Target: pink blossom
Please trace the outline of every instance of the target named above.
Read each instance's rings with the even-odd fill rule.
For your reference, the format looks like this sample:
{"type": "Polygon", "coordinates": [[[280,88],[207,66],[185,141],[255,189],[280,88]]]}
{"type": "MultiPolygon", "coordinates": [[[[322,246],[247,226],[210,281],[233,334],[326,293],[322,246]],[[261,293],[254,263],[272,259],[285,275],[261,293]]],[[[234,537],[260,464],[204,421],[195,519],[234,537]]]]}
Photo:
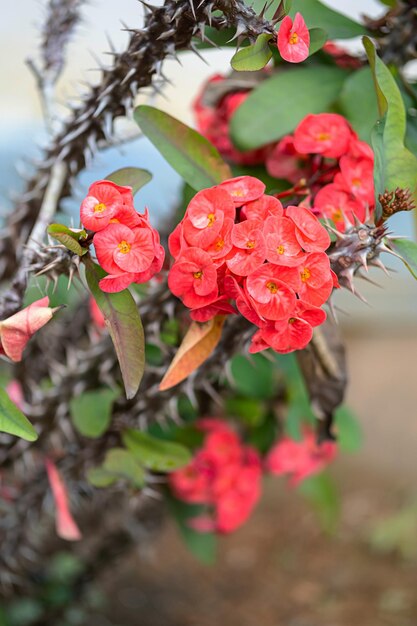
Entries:
{"type": "Polygon", "coordinates": [[[305,117],[297,127],[294,133],[294,146],[297,152],[304,154],[320,154],[324,157],[333,158],[338,158],[347,153],[353,133],[349,125],[343,116],[332,113],[322,113],[320,114],[310,114],[305,117]]]}
{"type": "Polygon", "coordinates": [[[292,63],[298,63],[303,61],[309,56],[310,34],[301,13],[295,13],[294,23],[288,14],[282,21],[278,34],[278,49],[283,59],[292,63]]]}
{"type": "Polygon", "coordinates": [[[69,507],[67,490],[55,464],[50,459],[46,458],[45,463],[49,482],[54,498],[56,510],[56,531],[58,536],[68,541],[79,541],[82,537],[81,533],[73,518],[69,507]]]}

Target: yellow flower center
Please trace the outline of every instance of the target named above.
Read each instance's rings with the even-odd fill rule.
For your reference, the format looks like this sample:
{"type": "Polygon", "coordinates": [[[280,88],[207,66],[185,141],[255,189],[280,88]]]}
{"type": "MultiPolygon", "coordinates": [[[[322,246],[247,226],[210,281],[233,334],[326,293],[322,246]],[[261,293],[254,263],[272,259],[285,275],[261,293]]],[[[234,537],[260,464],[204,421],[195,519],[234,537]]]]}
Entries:
{"type": "Polygon", "coordinates": [[[203,273],[200,269],[200,271],[195,272],[193,275],[195,279],[201,279],[203,275],[203,273]]]}
{"type": "Polygon", "coordinates": [[[288,321],[289,324],[294,324],[296,320],[296,318],[290,318],[288,321]]]}
{"type": "Polygon", "coordinates": [[[305,267],[301,273],[301,279],[303,282],[307,282],[307,280],[311,277],[311,273],[309,269],[305,267]]]}
{"type": "Polygon", "coordinates": [[[118,244],[118,248],[119,250],[122,254],[126,254],[130,252],[131,246],[129,243],[124,240],[123,240],[118,244]]]}
{"type": "Polygon", "coordinates": [[[214,213],[211,213],[207,215],[208,223],[209,228],[211,226],[212,226],[216,219],[214,213]]]}
{"type": "Polygon", "coordinates": [[[232,191],[231,194],[234,197],[240,197],[244,196],[244,191],[241,189],[236,189],[232,191]]]}
{"type": "Polygon", "coordinates": [[[289,43],[292,45],[297,44],[299,40],[299,36],[298,35],[296,32],[292,32],[289,38],[289,43]]]}
{"type": "Polygon", "coordinates": [[[362,187],[361,186],[361,180],[359,178],[356,178],[352,179],[352,185],[356,188],[362,187]]]}
{"type": "Polygon", "coordinates": [[[284,246],[283,245],[279,245],[276,250],[279,255],[280,255],[284,254],[285,250],[284,246]]]}
{"type": "Polygon", "coordinates": [[[266,284],[266,286],[272,294],[276,294],[278,292],[278,288],[276,284],[274,282],[270,281],[266,284]]]}
{"type": "Polygon", "coordinates": [[[334,222],[338,222],[343,220],[343,218],[342,211],[339,209],[335,209],[332,213],[332,218],[334,222]]]}
{"type": "Polygon", "coordinates": [[[331,139],[331,137],[330,133],[322,132],[316,136],[316,139],[319,141],[326,141],[330,139],[331,139]]]}
{"type": "Polygon", "coordinates": [[[246,242],[246,248],[249,249],[253,249],[255,248],[256,242],[252,240],[246,242]]]}
{"type": "Polygon", "coordinates": [[[97,203],[94,207],[94,213],[103,213],[106,209],[107,208],[105,204],[103,203],[97,203]]]}
{"type": "Polygon", "coordinates": [[[221,239],[217,241],[215,247],[217,250],[221,250],[224,246],[225,244],[224,240],[221,239]]]}

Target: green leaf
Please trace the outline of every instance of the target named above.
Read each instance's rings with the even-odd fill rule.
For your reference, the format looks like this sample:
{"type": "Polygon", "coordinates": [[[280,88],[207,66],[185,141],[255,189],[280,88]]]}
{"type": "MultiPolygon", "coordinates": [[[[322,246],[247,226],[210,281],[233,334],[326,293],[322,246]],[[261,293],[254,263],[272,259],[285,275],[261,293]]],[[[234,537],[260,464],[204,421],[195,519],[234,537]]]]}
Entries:
{"type": "Polygon", "coordinates": [[[119,293],[104,293],[99,286],[99,281],[106,275],[104,271],[88,257],[84,260],[86,268],[86,277],[89,288],[103,315],[115,348],[121,370],[127,398],[132,399],[137,392],[143,375],[145,363],[144,334],[141,319],[135,302],[130,292],[126,289],[119,293]]]}
{"type": "Polygon", "coordinates": [[[110,424],[113,403],[120,394],[120,390],[116,390],[103,388],[103,389],[85,392],[71,399],[70,404],[70,411],[73,424],[80,434],[86,437],[95,438],[99,437],[106,431],[110,424]]]}
{"type": "Polygon", "coordinates": [[[0,432],[4,432],[9,434],[14,435],[31,442],[37,440],[38,435],[33,426],[25,416],[15,405],[10,399],[6,391],[0,388],[0,432]]]}
{"type": "Polygon", "coordinates": [[[310,37],[309,56],[311,56],[323,47],[328,39],[328,35],[326,31],[322,28],[309,28],[310,37]]]}
{"type": "Polygon", "coordinates": [[[222,159],[215,147],[199,133],[168,114],[151,106],[141,105],[134,110],[134,119],[144,133],[168,162],[193,189],[200,190],[217,184],[231,177],[230,168],[222,159]]]}
{"type": "Polygon", "coordinates": [[[373,87],[373,80],[372,73],[369,67],[364,67],[352,73],[344,82],[338,103],[341,112],[349,121],[362,140],[370,142],[372,130],[378,118],[378,109],[376,95],[373,87]]]}
{"type": "Polygon", "coordinates": [[[120,186],[128,186],[132,187],[133,196],[145,185],[152,179],[152,174],[148,171],[144,169],[133,167],[127,167],[119,169],[107,176],[107,180],[111,181],[120,186]]]}
{"type": "Polygon", "coordinates": [[[279,73],[264,81],[254,90],[236,111],[232,118],[230,129],[232,139],[237,148],[241,150],[250,150],[270,143],[293,131],[300,121],[309,113],[319,113],[327,109],[337,98],[347,75],[345,71],[339,68],[321,65],[316,65],[308,67],[296,68],[279,73]]]}
{"type": "Polygon", "coordinates": [[[239,355],[233,357],[230,363],[230,368],[236,390],[242,395],[264,400],[273,396],[274,392],[274,365],[263,356],[255,354],[249,358],[245,356],[239,355]]]}
{"type": "Polygon", "coordinates": [[[375,203],[375,222],[378,223],[382,215],[382,207],[379,199],[379,195],[385,192],[385,170],[386,166],[385,161],[384,138],[385,118],[377,121],[371,133],[371,144],[374,154],[374,171],[375,203]]]}
{"type": "Polygon", "coordinates": [[[145,483],[145,472],[143,466],[140,464],[132,453],[122,448],[113,448],[107,452],[103,465],[99,467],[90,469],[87,473],[87,478],[92,485],[99,488],[107,487],[120,480],[127,480],[134,488],[142,488],[145,483]]]}
{"type": "Polygon", "coordinates": [[[168,504],[182,537],[187,547],[197,560],[207,565],[213,564],[216,560],[217,538],[213,533],[203,533],[193,530],[188,524],[191,519],[202,513],[202,507],[189,505],[174,498],[168,492],[167,497],[168,504]]]}
{"type": "Polygon", "coordinates": [[[129,429],[123,433],[122,438],[125,445],[131,452],[139,462],[149,469],[160,472],[168,472],[173,471],[188,464],[191,459],[191,453],[183,446],[174,442],[160,440],[144,432],[137,430],[129,429]]]}
{"type": "Polygon", "coordinates": [[[227,398],[225,402],[225,410],[228,415],[235,418],[239,418],[247,425],[251,427],[255,427],[262,423],[264,419],[264,408],[262,404],[258,399],[241,396],[236,396],[231,398],[227,398]]]}
{"type": "Polygon", "coordinates": [[[362,443],[362,431],[359,423],[355,415],[346,407],[339,407],[335,414],[335,424],[337,431],[337,440],[341,451],[349,453],[357,452],[360,448],[362,443]]]}
{"type": "Polygon", "coordinates": [[[231,60],[231,64],[234,70],[239,71],[257,71],[263,69],[272,57],[272,52],[268,43],[273,35],[267,34],[260,34],[257,38],[255,43],[242,48],[235,53],[231,60]]]}
{"type": "Polygon", "coordinates": [[[299,486],[298,490],[312,505],[316,511],[324,530],[332,534],[335,531],[340,517],[340,500],[336,485],[330,476],[327,473],[323,472],[305,479],[299,486]]]}
{"type": "Polygon", "coordinates": [[[388,247],[401,257],[401,260],[416,280],[417,278],[417,243],[411,240],[398,238],[388,238],[385,242],[388,247]]]}
{"type": "Polygon", "coordinates": [[[85,230],[81,230],[75,231],[62,224],[50,224],[47,229],[48,234],[58,241],[68,249],[79,256],[82,256],[88,252],[88,248],[84,248],[80,245],[79,241],[86,238],[87,234],[85,230]]]}
{"type": "Polygon", "coordinates": [[[323,29],[327,32],[329,39],[347,39],[366,34],[365,27],[346,16],[336,11],[316,0],[303,0],[301,4],[296,2],[294,7],[290,11],[290,16],[294,18],[296,12],[301,11],[304,19],[309,29],[318,27],[323,29]]]}
{"type": "Polygon", "coordinates": [[[398,187],[402,189],[409,189],[413,195],[415,201],[417,201],[417,158],[405,147],[406,121],[406,111],[400,90],[390,71],[383,62],[376,54],[375,46],[369,38],[364,37],[363,41],[374,78],[380,117],[384,119],[383,136],[384,172],[378,174],[378,184],[382,185],[380,179],[383,178],[382,190],[376,185],[376,196],[384,190],[393,191],[398,187]]]}

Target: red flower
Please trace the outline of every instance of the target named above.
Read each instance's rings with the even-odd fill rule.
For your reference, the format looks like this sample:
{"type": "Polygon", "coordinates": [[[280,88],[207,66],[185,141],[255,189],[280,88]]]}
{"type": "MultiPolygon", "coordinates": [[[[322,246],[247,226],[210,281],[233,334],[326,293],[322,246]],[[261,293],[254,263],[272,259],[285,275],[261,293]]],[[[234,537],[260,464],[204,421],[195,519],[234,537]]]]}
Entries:
{"type": "Polygon", "coordinates": [[[241,210],[241,218],[250,219],[258,219],[263,221],[267,219],[268,216],[282,217],[284,211],[282,204],[277,198],[268,195],[264,195],[257,199],[244,205],[241,210]]]}
{"type": "Polygon", "coordinates": [[[281,280],[282,275],[280,267],[267,263],[248,276],[246,283],[246,288],[248,293],[251,297],[257,313],[263,318],[269,320],[277,320],[284,319],[290,316],[295,308],[296,300],[295,294],[293,289],[289,288],[287,284],[281,280]]]}
{"type": "Polygon", "coordinates": [[[267,260],[278,265],[295,266],[299,265],[302,260],[304,255],[301,247],[296,235],[296,228],[294,223],[289,217],[269,217],[266,221],[264,227],[266,246],[266,256],[267,260]]]}
{"type": "Polygon", "coordinates": [[[235,219],[235,209],[233,201],[229,194],[218,186],[207,189],[201,191],[196,194],[188,206],[183,222],[183,235],[187,243],[191,246],[197,246],[204,249],[214,242],[220,231],[223,225],[225,218],[235,219]]]}
{"type": "Polygon", "coordinates": [[[329,247],[330,243],[330,238],[328,233],[325,228],[321,225],[318,219],[306,208],[298,206],[288,206],[285,215],[293,221],[296,228],[295,233],[297,240],[301,246],[306,252],[323,251],[329,247]]]}
{"type": "Polygon", "coordinates": [[[328,256],[323,252],[308,254],[303,262],[298,268],[301,280],[301,285],[298,291],[300,298],[306,302],[315,306],[320,306],[326,302],[332,292],[333,286],[333,279],[330,272],[330,264],[328,256]]]}
{"type": "Polygon", "coordinates": [[[268,155],[265,165],[268,172],[273,177],[287,180],[291,182],[296,183],[308,173],[308,158],[303,154],[298,153],[294,146],[294,139],[292,135],[285,136],[276,144],[268,155]]]}
{"type": "Polygon", "coordinates": [[[234,225],[231,235],[231,240],[234,247],[226,262],[228,268],[235,274],[239,276],[246,276],[262,265],[266,256],[265,243],[263,233],[263,223],[258,220],[246,220],[242,222],[234,225]]]}
{"type": "Polygon", "coordinates": [[[283,437],[270,451],[266,461],[266,467],[273,474],[278,475],[289,474],[291,477],[291,483],[294,487],[307,477],[323,470],[329,463],[333,461],[337,453],[337,447],[336,443],[332,441],[328,441],[318,444],[314,433],[307,428],[304,433],[304,437],[302,441],[295,441],[287,437],[283,437]]]}
{"type": "Polygon", "coordinates": [[[79,541],[82,537],[81,533],[71,514],[68,501],[68,497],[66,487],[54,463],[50,459],[45,459],[45,464],[50,485],[54,498],[56,510],[56,530],[59,537],[68,541],[79,541]]]}
{"type": "Polygon", "coordinates": [[[364,158],[355,158],[349,155],[341,157],[339,164],[340,172],[335,177],[334,182],[336,186],[350,193],[359,201],[364,205],[373,206],[375,195],[373,173],[373,160],[364,158]]]}
{"type": "Polygon", "coordinates": [[[340,115],[332,113],[324,113],[320,114],[311,114],[306,116],[297,127],[294,134],[294,147],[300,153],[307,154],[311,153],[320,154],[325,157],[332,158],[338,158],[347,153],[350,142],[353,134],[351,129],[345,118],[340,115]]]}
{"type": "Polygon", "coordinates": [[[95,182],[90,186],[87,197],[83,201],[80,208],[81,221],[85,227],[90,230],[97,231],[104,229],[109,223],[119,209],[121,209],[124,203],[124,197],[119,187],[113,183],[104,180],[95,182]]]}
{"type": "Polygon", "coordinates": [[[333,221],[337,229],[342,232],[346,229],[345,217],[349,222],[354,223],[354,215],[356,215],[361,222],[365,217],[365,210],[363,205],[351,198],[347,192],[342,190],[334,184],[329,184],[320,189],[315,198],[314,205],[314,210],[322,217],[328,218],[333,221]]]}
{"type": "Polygon", "coordinates": [[[220,187],[228,192],[232,198],[236,206],[241,206],[246,203],[256,200],[262,196],[265,190],[265,184],[257,178],[250,176],[242,176],[223,181],[220,185],[220,187]]]}
{"type": "Polygon", "coordinates": [[[14,362],[18,362],[22,360],[23,351],[27,343],[36,331],[43,327],[46,323],[50,321],[56,309],[49,308],[49,297],[44,297],[8,318],[0,322],[0,354],[4,354],[14,362]]]}
{"type": "Polygon", "coordinates": [[[283,20],[280,28],[278,32],[278,49],[283,59],[292,63],[298,63],[303,61],[309,56],[310,34],[301,13],[296,13],[295,17],[293,22],[290,16],[286,16],[283,20]]]}
{"type": "Polygon", "coordinates": [[[136,228],[133,230],[121,224],[110,224],[107,228],[95,234],[93,242],[95,247],[97,258],[100,265],[104,270],[110,274],[119,274],[123,272],[135,273],[147,270],[155,257],[154,243],[151,228],[136,228]]]}
{"type": "Polygon", "coordinates": [[[168,285],[173,294],[181,298],[186,306],[193,309],[202,307],[212,303],[216,300],[218,295],[217,272],[212,259],[208,253],[198,248],[192,247],[184,251],[171,268],[168,278],[168,285]]]}

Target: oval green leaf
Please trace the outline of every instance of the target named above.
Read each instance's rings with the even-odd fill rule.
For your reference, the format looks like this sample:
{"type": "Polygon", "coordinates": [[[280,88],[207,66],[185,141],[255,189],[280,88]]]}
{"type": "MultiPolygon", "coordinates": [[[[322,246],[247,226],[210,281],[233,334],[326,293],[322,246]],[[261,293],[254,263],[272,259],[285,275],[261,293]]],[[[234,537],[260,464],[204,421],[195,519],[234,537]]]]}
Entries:
{"type": "Polygon", "coordinates": [[[159,151],[166,160],[191,187],[197,191],[217,184],[231,177],[230,168],[224,161],[214,146],[200,134],[175,118],[164,112],[148,105],[141,105],[134,110],[134,119],[143,132],[159,151]]]}
{"type": "Polygon", "coordinates": [[[152,470],[162,472],[170,472],[175,470],[188,464],[191,459],[191,455],[188,449],[177,443],[168,441],[164,441],[152,436],[147,433],[137,430],[130,429],[123,433],[122,438],[125,445],[135,457],[137,461],[146,467],[152,470]]]}
{"type": "Polygon", "coordinates": [[[82,256],[88,251],[88,248],[84,248],[80,245],[79,241],[86,238],[87,234],[85,230],[81,230],[75,231],[62,224],[50,224],[47,229],[48,234],[58,241],[73,253],[82,256]]]}
{"type": "Polygon", "coordinates": [[[133,167],[125,167],[117,170],[106,177],[106,179],[120,186],[128,186],[132,187],[133,196],[145,185],[152,179],[152,174],[148,171],[144,169],[133,167]]]}
{"type": "Polygon", "coordinates": [[[343,14],[338,12],[323,4],[318,0],[304,0],[300,3],[296,2],[294,7],[290,11],[290,15],[294,18],[296,11],[301,11],[308,28],[322,28],[327,32],[329,39],[346,39],[367,34],[366,28],[343,14]]]}
{"type": "Polygon", "coordinates": [[[313,28],[309,29],[310,36],[309,57],[322,48],[325,44],[328,38],[328,34],[324,29],[320,28],[313,28]]]}
{"type": "Polygon", "coordinates": [[[392,237],[385,239],[385,242],[390,249],[401,257],[402,261],[414,278],[417,279],[417,243],[412,240],[392,237]]]}
{"type": "Polygon", "coordinates": [[[94,438],[100,437],[106,431],[110,424],[113,404],[116,399],[120,394],[119,390],[103,388],[97,390],[85,392],[71,399],[70,404],[70,412],[73,423],[78,432],[85,437],[94,438]]]}
{"type": "Polygon", "coordinates": [[[33,426],[25,416],[10,399],[5,390],[0,389],[0,432],[4,432],[9,434],[14,435],[31,442],[37,440],[38,435],[33,426]]]}
{"type": "Polygon", "coordinates": [[[99,282],[106,274],[101,268],[88,257],[84,261],[86,269],[86,277],[88,286],[103,315],[115,348],[121,371],[127,398],[132,399],[137,392],[143,375],[145,363],[145,343],[142,322],[135,302],[131,294],[127,289],[119,293],[104,293],[99,286],[99,282]]]}
{"type": "Polygon", "coordinates": [[[347,73],[340,68],[321,65],[291,69],[277,74],[261,83],[249,96],[232,117],[230,129],[232,139],[237,148],[241,150],[250,150],[270,143],[293,131],[299,122],[309,113],[319,113],[326,110],[338,97],[347,73]]]}
{"type": "Polygon", "coordinates": [[[269,34],[262,34],[257,37],[256,42],[237,51],[231,60],[231,65],[235,71],[257,71],[263,69],[272,57],[272,52],[268,43],[273,36],[269,34]]]}
{"type": "Polygon", "coordinates": [[[378,110],[376,96],[373,87],[373,79],[371,71],[369,67],[364,67],[352,73],[344,82],[338,103],[341,112],[349,121],[354,129],[362,140],[370,142],[372,130],[378,118],[378,110]]]}

